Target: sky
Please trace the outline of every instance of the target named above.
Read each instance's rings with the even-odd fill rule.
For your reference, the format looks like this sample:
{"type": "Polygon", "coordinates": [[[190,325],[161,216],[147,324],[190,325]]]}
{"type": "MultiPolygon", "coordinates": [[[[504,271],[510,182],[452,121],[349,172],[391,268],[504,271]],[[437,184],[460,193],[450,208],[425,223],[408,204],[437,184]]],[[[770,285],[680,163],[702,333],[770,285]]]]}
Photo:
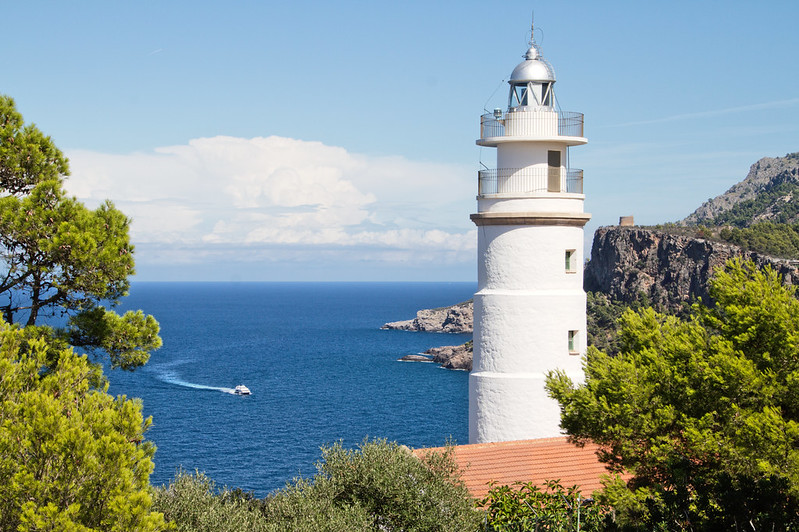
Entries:
{"type": "Polygon", "coordinates": [[[757,159],[799,151],[799,41],[796,37],[799,1],[744,2],[438,1],[265,1],[13,2],[2,0],[4,53],[0,55],[0,92],[14,98],[27,123],[35,123],[71,160],[67,190],[92,207],[109,198],[131,218],[139,281],[476,281],[476,231],[468,215],[476,210],[477,169],[495,166],[495,149],[475,146],[482,112],[507,105],[507,78],[527,50],[533,11],[538,45],[558,76],[555,91],[561,110],[585,113],[586,145],[570,149],[571,167],[584,169],[585,209],[593,215],[585,230],[588,249],[596,227],[618,223],[619,215],[634,215],[637,224],[673,223],[744,178],[757,159]]]}

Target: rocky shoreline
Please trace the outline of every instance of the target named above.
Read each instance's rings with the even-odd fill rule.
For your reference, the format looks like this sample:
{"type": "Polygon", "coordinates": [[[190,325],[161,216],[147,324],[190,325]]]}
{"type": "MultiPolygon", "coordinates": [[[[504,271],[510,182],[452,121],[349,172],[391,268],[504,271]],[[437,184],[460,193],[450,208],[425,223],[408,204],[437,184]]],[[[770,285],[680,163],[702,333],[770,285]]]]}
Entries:
{"type": "Polygon", "coordinates": [[[453,306],[419,310],[414,319],[386,323],[380,329],[428,332],[459,333],[473,333],[473,315],[472,300],[452,305],[453,306]]]}
{"type": "MultiPolygon", "coordinates": [[[[446,333],[473,333],[473,302],[469,300],[452,306],[420,310],[414,319],[387,323],[383,325],[380,329],[446,333]]],[[[398,360],[409,362],[429,362],[438,364],[447,369],[463,370],[470,371],[472,367],[472,340],[457,346],[445,346],[431,348],[421,354],[406,355],[398,360]]]]}
{"type": "Polygon", "coordinates": [[[455,346],[448,346],[436,347],[429,349],[422,354],[407,355],[399,359],[400,361],[413,362],[426,362],[435,363],[446,369],[471,371],[472,367],[473,347],[472,342],[469,341],[464,344],[455,346]]]}

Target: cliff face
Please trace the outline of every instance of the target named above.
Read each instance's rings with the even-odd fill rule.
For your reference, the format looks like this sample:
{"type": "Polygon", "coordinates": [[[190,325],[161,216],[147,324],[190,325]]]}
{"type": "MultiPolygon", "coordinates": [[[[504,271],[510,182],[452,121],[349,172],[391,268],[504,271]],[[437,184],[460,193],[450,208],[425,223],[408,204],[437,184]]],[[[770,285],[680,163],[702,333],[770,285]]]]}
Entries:
{"type": "Polygon", "coordinates": [[[473,333],[473,316],[472,301],[467,301],[452,306],[433,309],[424,309],[417,312],[416,319],[386,323],[380,329],[390,329],[429,332],[464,333],[473,333]]]}
{"type": "Polygon", "coordinates": [[[601,227],[595,232],[590,261],[585,269],[584,284],[586,291],[601,292],[613,299],[629,303],[638,299],[640,294],[646,295],[652,303],[672,308],[698,297],[709,302],[707,283],[714,269],[723,266],[728,259],[735,257],[744,257],[752,260],[760,266],[769,264],[784,277],[787,284],[799,284],[799,262],[773,258],[749,252],[743,252],[738,246],[653,230],[631,227],[601,227]]]}

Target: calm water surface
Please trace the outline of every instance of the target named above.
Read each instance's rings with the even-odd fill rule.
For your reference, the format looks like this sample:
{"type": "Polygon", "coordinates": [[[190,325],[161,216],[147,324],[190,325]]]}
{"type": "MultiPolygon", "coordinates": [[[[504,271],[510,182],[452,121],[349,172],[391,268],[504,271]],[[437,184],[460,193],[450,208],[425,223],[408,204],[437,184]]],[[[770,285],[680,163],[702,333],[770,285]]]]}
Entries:
{"type": "Polygon", "coordinates": [[[467,372],[442,370],[433,364],[396,362],[399,357],[435,346],[461,344],[471,336],[379,330],[383,323],[413,317],[418,309],[450,305],[470,298],[477,285],[470,283],[135,283],[122,309],[141,309],[159,319],[164,346],[154,353],[148,365],[134,372],[109,371],[110,393],[142,398],[145,415],[153,417],[153,426],[147,435],[158,446],[151,483],[159,485],[172,479],[177,468],[204,471],[220,485],[239,487],[263,496],[297,475],[312,476],[320,446],[341,440],[347,446],[355,446],[366,437],[388,438],[412,447],[443,445],[448,437],[464,444],[468,438],[467,372]],[[253,391],[251,396],[231,395],[231,388],[243,383],[253,391]]]}

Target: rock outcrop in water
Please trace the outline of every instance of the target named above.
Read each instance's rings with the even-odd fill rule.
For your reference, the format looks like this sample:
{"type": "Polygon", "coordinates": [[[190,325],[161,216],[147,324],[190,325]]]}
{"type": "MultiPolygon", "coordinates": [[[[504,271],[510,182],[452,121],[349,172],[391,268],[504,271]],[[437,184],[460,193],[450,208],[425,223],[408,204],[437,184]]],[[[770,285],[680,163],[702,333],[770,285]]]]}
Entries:
{"type": "Polygon", "coordinates": [[[387,329],[429,332],[462,333],[473,333],[473,319],[472,300],[447,307],[443,307],[432,309],[424,309],[417,312],[416,319],[386,323],[380,329],[387,329]]]}
{"type": "Polygon", "coordinates": [[[415,362],[431,362],[439,364],[446,369],[450,369],[471,371],[472,367],[473,349],[473,343],[470,341],[464,344],[456,346],[447,346],[437,347],[429,349],[422,354],[408,355],[401,358],[400,361],[415,362]]]}
{"type": "Polygon", "coordinates": [[[432,361],[439,364],[446,369],[454,369],[471,371],[472,367],[473,349],[473,343],[470,341],[462,345],[454,346],[446,346],[428,349],[425,353],[432,356],[432,361]]]}

